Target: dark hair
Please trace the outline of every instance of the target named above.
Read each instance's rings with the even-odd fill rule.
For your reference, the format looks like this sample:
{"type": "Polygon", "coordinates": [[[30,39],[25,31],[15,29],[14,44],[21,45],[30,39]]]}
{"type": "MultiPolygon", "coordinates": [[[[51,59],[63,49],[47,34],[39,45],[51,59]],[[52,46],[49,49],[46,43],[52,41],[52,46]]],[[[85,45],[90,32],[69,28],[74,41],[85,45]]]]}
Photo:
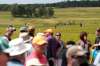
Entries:
{"type": "Polygon", "coordinates": [[[62,33],[58,32],[54,35],[59,36],[57,35],[61,36],[61,34],[62,33]]]}
{"type": "Polygon", "coordinates": [[[66,44],[69,45],[75,45],[75,41],[69,40],[71,41],[67,41],[66,44]]]}
{"type": "Polygon", "coordinates": [[[85,33],[84,31],[80,33],[80,39],[83,40],[84,40],[84,36],[87,36],[88,35],[86,31],[85,33]]]}
{"type": "Polygon", "coordinates": [[[98,29],[95,31],[100,32],[100,28],[96,28],[98,29]]]}

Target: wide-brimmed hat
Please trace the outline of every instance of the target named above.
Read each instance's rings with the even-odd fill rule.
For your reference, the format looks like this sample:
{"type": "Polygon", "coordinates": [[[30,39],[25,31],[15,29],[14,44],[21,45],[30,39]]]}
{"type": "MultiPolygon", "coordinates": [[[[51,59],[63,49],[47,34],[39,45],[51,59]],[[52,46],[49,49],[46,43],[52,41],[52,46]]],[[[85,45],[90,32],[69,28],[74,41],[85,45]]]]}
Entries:
{"type": "Polygon", "coordinates": [[[8,52],[10,56],[14,56],[22,54],[29,50],[31,48],[31,44],[25,43],[24,42],[22,38],[17,38],[9,42],[9,47],[6,51],[5,49],[5,52],[8,52]]]}
{"type": "Polygon", "coordinates": [[[32,41],[32,44],[35,45],[40,45],[47,44],[48,43],[46,37],[45,36],[41,36],[37,35],[39,36],[35,36],[32,41]]]}
{"type": "Polygon", "coordinates": [[[71,56],[69,57],[76,56],[80,56],[85,55],[86,51],[85,52],[81,46],[73,46],[69,48],[66,55],[67,57],[71,56]]]}

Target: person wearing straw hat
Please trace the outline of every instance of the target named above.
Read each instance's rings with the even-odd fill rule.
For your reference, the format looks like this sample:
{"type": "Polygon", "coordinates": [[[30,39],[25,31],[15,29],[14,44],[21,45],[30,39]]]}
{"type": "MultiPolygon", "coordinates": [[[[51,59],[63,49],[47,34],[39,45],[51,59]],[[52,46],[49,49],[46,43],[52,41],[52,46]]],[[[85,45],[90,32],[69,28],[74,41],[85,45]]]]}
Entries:
{"type": "Polygon", "coordinates": [[[9,57],[9,52],[8,54],[5,50],[9,48],[8,44],[4,39],[0,37],[0,66],[7,66],[7,64],[9,57]]]}
{"type": "Polygon", "coordinates": [[[7,64],[9,65],[7,66],[24,66],[25,58],[25,52],[27,52],[31,47],[31,45],[27,43],[24,43],[23,39],[21,38],[15,38],[17,39],[13,39],[13,40],[9,42],[9,48],[5,50],[8,54],[9,52],[9,54],[11,57],[11,58],[7,64]]]}
{"type": "Polygon", "coordinates": [[[42,36],[38,36],[40,35],[36,36],[35,36],[32,41],[32,42],[34,49],[30,55],[26,58],[26,61],[25,66],[48,66],[48,64],[45,54],[44,56],[44,51],[48,43],[46,39],[46,37],[42,36]]]}

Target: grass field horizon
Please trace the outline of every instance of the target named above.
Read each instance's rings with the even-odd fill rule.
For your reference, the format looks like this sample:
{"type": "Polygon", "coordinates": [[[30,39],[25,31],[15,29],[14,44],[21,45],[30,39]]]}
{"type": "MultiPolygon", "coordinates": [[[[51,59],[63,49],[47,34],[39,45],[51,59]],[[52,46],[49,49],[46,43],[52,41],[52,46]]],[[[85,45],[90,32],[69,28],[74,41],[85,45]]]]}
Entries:
{"type": "Polygon", "coordinates": [[[96,28],[100,26],[100,7],[76,7],[74,8],[54,8],[55,12],[55,13],[54,17],[50,18],[13,18],[10,13],[11,12],[5,12],[1,11],[0,14],[0,35],[3,35],[4,31],[5,33],[5,28],[6,28],[8,24],[12,24],[17,28],[17,32],[15,32],[15,34],[13,36],[14,38],[18,36],[18,31],[19,27],[26,23],[30,25],[34,25],[36,28],[36,32],[42,32],[47,28],[53,28],[54,30],[54,32],[61,32],[62,34],[62,39],[65,41],[72,40],[76,41],[79,40],[79,34],[81,31],[85,31],[88,32],[89,36],[88,37],[89,41],[90,39],[93,44],[95,39],[95,34],[96,28]],[[83,27],[80,27],[80,23],[84,24],[83,25],[83,27]],[[55,25],[57,25],[57,27],[55,30],[55,25]],[[71,25],[68,24],[71,23],[71,25]],[[64,25],[65,24],[67,25],[64,25]]]}

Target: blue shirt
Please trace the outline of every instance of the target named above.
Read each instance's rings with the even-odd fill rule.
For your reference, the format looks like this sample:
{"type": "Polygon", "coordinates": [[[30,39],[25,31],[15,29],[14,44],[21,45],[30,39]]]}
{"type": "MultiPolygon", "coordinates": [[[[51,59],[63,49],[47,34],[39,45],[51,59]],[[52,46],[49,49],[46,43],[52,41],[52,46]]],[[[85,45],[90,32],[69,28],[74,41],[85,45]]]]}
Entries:
{"type": "Polygon", "coordinates": [[[14,59],[10,61],[8,61],[7,66],[24,66],[24,64],[23,64],[19,61],[15,59],[14,59]]]}

